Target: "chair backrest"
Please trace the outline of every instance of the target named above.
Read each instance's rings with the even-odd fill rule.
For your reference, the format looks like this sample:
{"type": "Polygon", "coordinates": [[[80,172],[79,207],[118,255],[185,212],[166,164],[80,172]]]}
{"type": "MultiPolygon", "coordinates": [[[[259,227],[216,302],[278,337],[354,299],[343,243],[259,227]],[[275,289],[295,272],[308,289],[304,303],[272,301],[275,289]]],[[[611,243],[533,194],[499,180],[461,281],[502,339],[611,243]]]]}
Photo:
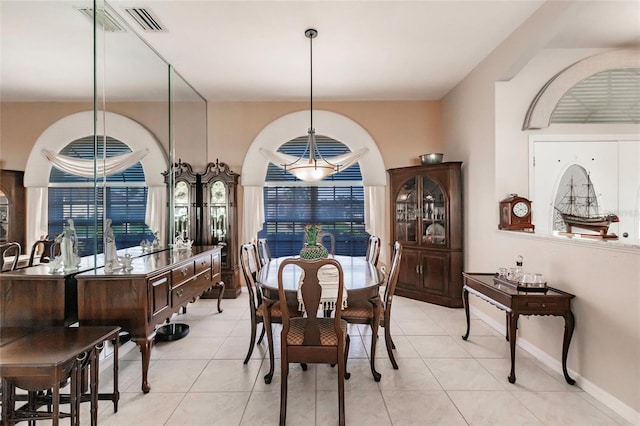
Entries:
{"type": "Polygon", "coordinates": [[[58,243],[55,238],[56,237],[54,234],[50,234],[42,239],[35,242],[32,247],[28,264],[28,266],[33,266],[35,260],[38,255],[39,257],[39,263],[47,263],[51,261],[54,257],[60,254],[60,248],[58,243]]]}
{"type": "Polygon", "coordinates": [[[262,303],[261,294],[257,288],[255,282],[258,269],[256,263],[259,262],[257,256],[257,249],[254,243],[240,245],[240,264],[244,279],[248,290],[251,308],[252,308],[252,312],[262,303]]]}
{"type": "Polygon", "coordinates": [[[389,315],[391,307],[392,300],[398,280],[400,268],[400,264],[402,256],[402,246],[397,240],[394,244],[393,251],[391,267],[389,273],[387,277],[387,281],[385,289],[384,298],[385,315],[389,315]]]}
{"type": "Polygon", "coordinates": [[[260,238],[262,239],[258,239],[258,250],[260,261],[262,266],[266,265],[271,259],[270,250],[268,242],[266,238],[260,238]]]}
{"type": "Polygon", "coordinates": [[[21,253],[21,247],[19,243],[15,242],[8,242],[0,245],[0,257],[2,261],[2,266],[0,267],[0,271],[12,271],[16,269],[18,265],[19,257],[21,253]]]}
{"type": "Polygon", "coordinates": [[[324,240],[328,237],[330,241],[330,245],[329,247],[325,246],[331,255],[335,255],[335,238],[334,234],[327,232],[319,232],[317,238],[317,243],[324,245],[324,240]]]}
{"type": "Polygon", "coordinates": [[[376,266],[378,262],[380,253],[380,238],[373,235],[369,237],[367,249],[366,254],[366,260],[376,266]]]}
{"type": "Polygon", "coordinates": [[[338,283],[333,322],[335,331],[338,341],[334,346],[338,345],[344,338],[340,323],[341,319],[344,282],[343,271],[339,262],[334,259],[326,259],[308,260],[300,258],[288,258],[281,263],[278,272],[278,279],[279,297],[283,320],[282,337],[287,336],[290,326],[290,314],[283,282],[283,271],[289,265],[300,268],[303,272],[299,289],[301,293],[306,313],[303,346],[320,346],[320,332],[317,318],[319,312],[322,316],[323,310],[319,309],[323,289],[318,274],[321,267],[335,267],[337,271],[338,283]]]}

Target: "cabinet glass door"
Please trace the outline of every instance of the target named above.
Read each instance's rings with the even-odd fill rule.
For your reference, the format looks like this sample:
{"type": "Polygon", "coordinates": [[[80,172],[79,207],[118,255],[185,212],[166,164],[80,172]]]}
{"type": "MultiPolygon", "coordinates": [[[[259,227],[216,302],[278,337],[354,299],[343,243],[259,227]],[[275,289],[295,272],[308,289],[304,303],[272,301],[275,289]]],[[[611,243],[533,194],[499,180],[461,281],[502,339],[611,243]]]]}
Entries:
{"type": "Polygon", "coordinates": [[[443,191],[439,184],[426,177],[422,177],[422,242],[428,244],[446,245],[446,232],[447,226],[446,219],[446,210],[445,199],[443,191]]]}
{"type": "Polygon", "coordinates": [[[210,232],[213,244],[217,244],[222,247],[221,254],[222,265],[226,266],[227,259],[228,245],[228,187],[221,181],[215,181],[210,186],[209,208],[210,222],[210,232]]]}
{"type": "Polygon", "coordinates": [[[9,211],[9,201],[7,197],[2,190],[0,193],[0,243],[8,242],[9,211]]]}
{"type": "Polygon", "coordinates": [[[190,203],[189,184],[183,181],[179,181],[175,183],[174,198],[174,222],[175,236],[181,236],[185,241],[190,239],[190,203]]]}
{"type": "Polygon", "coordinates": [[[419,216],[417,193],[417,187],[416,189],[417,180],[414,178],[405,182],[399,191],[395,201],[396,211],[396,236],[399,241],[410,241],[417,242],[418,231],[417,226],[417,220],[419,216]]]}

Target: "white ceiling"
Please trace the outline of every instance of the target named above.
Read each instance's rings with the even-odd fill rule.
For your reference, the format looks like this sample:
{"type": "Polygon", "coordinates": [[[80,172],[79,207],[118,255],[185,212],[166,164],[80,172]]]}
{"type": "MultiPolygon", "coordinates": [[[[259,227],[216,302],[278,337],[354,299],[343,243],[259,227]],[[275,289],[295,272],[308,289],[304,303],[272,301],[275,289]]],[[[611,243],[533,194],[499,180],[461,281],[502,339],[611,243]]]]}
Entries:
{"type": "MultiPolygon", "coordinates": [[[[411,100],[440,99],[458,83],[494,49],[543,5],[544,0],[472,1],[443,0],[439,1],[268,1],[106,0],[131,27],[126,34],[107,33],[103,46],[108,53],[104,61],[98,60],[99,75],[113,98],[147,99],[159,90],[146,85],[164,80],[166,73],[158,61],[142,53],[141,44],[132,37],[131,29],[137,33],[183,76],[206,100],[309,100],[309,40],[303,35],[306,28],[316,28],[319,34],[313,42],[314,80],[314,100],[411,100]],[[167,31],[157,33],[144,33],[123,8],[145,7],[156,16],[167,31]],[[115,62],[127,63],[128,69],[114,67],[115,62]]],[[[0,0],[1,32],[1,94],[3,100],[31,100],[82,99],[91,88],[91,22],[73,8],[85,4],[88,0],[0,0]]],[[[640,47],[640,0],[578,1],[556,33],[542,48],[609,48],[640,47]]]]}

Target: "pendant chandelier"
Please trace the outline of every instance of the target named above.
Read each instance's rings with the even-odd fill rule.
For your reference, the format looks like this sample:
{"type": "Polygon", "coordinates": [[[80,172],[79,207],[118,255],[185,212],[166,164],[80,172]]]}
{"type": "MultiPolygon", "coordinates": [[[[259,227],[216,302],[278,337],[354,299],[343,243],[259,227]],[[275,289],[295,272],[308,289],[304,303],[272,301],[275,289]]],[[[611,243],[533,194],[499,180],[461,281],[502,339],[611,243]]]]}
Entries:
{"type": "Polygon", "coordinates": [[[310,40],[310,126],[308,130],[308,139],[307,144],[303,153],[300,157],[289,155],[278,152],[273,152],[263,149],[259,149],[272,163],[290,173],[299,179],[306,182],[315,182],[323,180],[328,176],[346,169],[358,161],[359,158],[367,152],[367,147],[354,152],[350,152],[330,158],[324,158],[317,147],[315,132],[313,125],[313,62],[312,41],[317,35],[316,29],[306,29],[305,36],[310,40]]]}

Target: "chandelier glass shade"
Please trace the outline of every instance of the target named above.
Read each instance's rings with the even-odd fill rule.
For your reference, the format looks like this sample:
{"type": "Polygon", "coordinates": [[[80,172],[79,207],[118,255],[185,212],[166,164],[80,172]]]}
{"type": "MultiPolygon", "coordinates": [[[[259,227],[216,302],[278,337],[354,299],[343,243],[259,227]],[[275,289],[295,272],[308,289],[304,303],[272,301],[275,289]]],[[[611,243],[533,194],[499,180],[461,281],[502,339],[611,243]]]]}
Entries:
{"type": "Polygon", "coordinates": [[[306,182],[317,182],[322,180],[330,175],[344,170],[358,161],[368,150],[364,148],[354,152],[350,152],[329,158],[324,158],[320,152],[316,143],[315,130],[313,126],[313,64],[312,41],[317,35],[316,29],[307,29],[304,34],[310,41],[310,126],[307,133],[308,133],[307,145],[303,154],[299,157],[297,157],[279,152],[274,152],[261,148],[260,150],[267,159],[277,166],[292,174],[299,179],[306,182]]]}

